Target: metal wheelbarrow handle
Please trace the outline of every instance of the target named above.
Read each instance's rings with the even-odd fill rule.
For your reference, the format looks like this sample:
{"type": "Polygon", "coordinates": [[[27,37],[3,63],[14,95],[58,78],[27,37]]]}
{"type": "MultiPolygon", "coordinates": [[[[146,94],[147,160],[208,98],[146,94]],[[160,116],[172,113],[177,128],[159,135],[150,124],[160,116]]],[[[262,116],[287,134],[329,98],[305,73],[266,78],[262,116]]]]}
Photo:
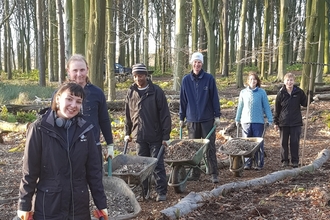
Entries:
{"type": "Polygon", "coordinates": [[[208,134],[205,138],[205,139],[209,139],[209,138],[211,135],[215,130],[216,129],[216,125],[214,125],[208,134]]]}

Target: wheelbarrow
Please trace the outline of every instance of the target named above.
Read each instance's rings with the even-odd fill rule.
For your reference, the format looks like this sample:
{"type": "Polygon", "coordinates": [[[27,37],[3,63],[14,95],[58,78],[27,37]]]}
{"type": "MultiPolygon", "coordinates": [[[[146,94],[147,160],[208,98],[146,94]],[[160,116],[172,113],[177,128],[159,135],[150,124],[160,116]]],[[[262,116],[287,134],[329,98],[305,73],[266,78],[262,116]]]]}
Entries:
{"type": "MultiPolygon", "coordinates": [[[[131,219],[137,216],[140,212],[142,210],[138,201],[137,201],[134,193],[128,185],[120,178],[112,176],[108,176],[110,177],[104,177],[103,180],[104,189],[106,193],[109,192],[117,192],[117,193],[127,197],[129,199],[130,203],[133,208],[133,211],[129,213],[125,214],[115,215],[111,215],[111,213],[109,213],[109,219],[118,220],[131,219]]],[[[92,220],[98,220],[97,218],[93,217],[92,216],[92,220]]],[[[109,208],[110,210],[111,212],[111,208],[109,208]]]]}
{"type": "MultiPolygon", "coordinates": [[[[125,142],[124,154],[118,155],[112,159],[112,176],[118,177],[125,181],[128,186],[130,186],[133,191],[136,187],[140,186],[142,190],[142,195],[143,199],[149,198],[150,193],[151,177],[157,164],[158,160],[159,159],[151,157],[135,156],[126,154],[127,146],[127,142],[125,142]],[[143,168],[141,171],[135,172],[131,170],[127,170],[127,172],[121,172],[115,171],[119,169],[126,166],[126,167],[138,164],[143,164],[143,168]],[[143,181],[148,180],[149,189],[146,194],[145,192],[143,181]]],[[[108,167],[107,162],[104,166],[106,174],[108,171],[108,167]]],[[[164,150],[164,146],[162,146],[159,152],[158,157],[162,152],[164,150]]]]}
{"type": "MultiPolygon", "coordinates": [[[[171,172],[169,176],[168,186],[174,187],[174,191],[177,193],[181,193],[185,192],[188,178],[193,169],[196,168],[200,170],[204,173],[206,173],[202,168],[201,170],[200,164],[203,160],[207,165],[206,157],[206,153],[208,149],[209,140],[209,136],[213,133],[216,127],[214,126],[209,133],[205,139],[185,139],[191,141],[201,146],[193,155],[191,158],[181,158],[177,160],[173,160],[165,158],[164,157],[164,161],[171,167],[171,172]]],[[[176,139],[178,140],[173,140],[169,143],[169,147],[170,147],[179,142],[183,141],[183,139],[176,139]]]]}
{"type": "Polygon", "coordinates": [[[255,153],[259,150],[260,146],[260,145],[263,141],[263,138],[259,137],[242,137],[238,138],[235,138],[228,140],[225,144],[220,146],[219,151],[220,152],[229,155],[229,159],[230,163],[229,170],[233,173],[235,177],[241,177],[244,169],[245,159],[246,158],[253,159],[255,155],[255,153]],[[243,142],[242,143],[245,141],[249,141],[253,147],[248,148],[244,148],[233,146],[229,146],[234,144],[231,143],[243,142]]]}

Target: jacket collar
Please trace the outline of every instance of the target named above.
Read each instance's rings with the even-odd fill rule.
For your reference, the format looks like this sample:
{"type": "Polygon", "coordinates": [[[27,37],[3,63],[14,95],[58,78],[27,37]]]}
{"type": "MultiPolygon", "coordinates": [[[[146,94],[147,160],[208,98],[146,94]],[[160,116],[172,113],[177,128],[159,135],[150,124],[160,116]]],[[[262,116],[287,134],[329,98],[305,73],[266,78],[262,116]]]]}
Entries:
{"type": "Polygon", "coordinates": [[[190,78],[192,81],[196,79],[197,76],[198,79],[204,78],[203,77],[205,74],[204,70],[202,68],[199,73],[198,73],[196,77],[195,75],[192,70],[190,73],[190,78]]]}

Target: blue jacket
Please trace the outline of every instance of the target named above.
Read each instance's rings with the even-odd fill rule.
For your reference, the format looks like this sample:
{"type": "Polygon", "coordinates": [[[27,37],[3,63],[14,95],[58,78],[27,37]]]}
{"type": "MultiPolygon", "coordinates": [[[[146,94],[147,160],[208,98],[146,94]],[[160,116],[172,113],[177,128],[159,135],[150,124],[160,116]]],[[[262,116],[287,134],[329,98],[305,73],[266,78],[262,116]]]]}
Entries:
{"type": "Polygon", "coordinates": [[[84,119],[90,122],[94,125],[94,132],[96,143],[100,142],[99,141],[100,135],[100,129],[102,132],[102,134],[108,145],[109,144],[113,143],[113,139],[110,119],[109,117],[107,105],[104,93],[100,88],[92,84],[89,83],[85,85],[84,90],[86,97],[83,102],[83,115],[84,119]]]}
{"type": "Polygon", "coordinates": [[[249,87],[247,87],[241,91],[239,96],[239,100],[237,110],[235,121],[237,122],[244,123],[259,123],[264,124],[264,114],[266,114],[269,123],[273,123],[273,119],[266,92],[265,91],[265,90],[258,87],[257,87],[253,90],[249,87]]]}
{"type": "Polygon", "coordinates": [[[188,74],[183,77],[182,82],[180,94],[180,110],[179,112],[180,116],[180,120],[184,121],[185,118],[187,122],[204,122],[212,120],[216,117],[221,117],[219,98],[215,80],[212,75],[201,70],[199,74],[195,77],[192,71],[188,74]]]}

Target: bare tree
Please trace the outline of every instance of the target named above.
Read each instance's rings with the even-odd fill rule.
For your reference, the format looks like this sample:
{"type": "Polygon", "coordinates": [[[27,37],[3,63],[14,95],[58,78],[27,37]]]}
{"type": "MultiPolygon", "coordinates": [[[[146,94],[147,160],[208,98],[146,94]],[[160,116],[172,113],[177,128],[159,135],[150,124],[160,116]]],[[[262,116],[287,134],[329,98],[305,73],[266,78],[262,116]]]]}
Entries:
{"type": "Polygon", "coordinates": [[[38,29],[38,52],[39,56],[38,59],[39,79],[39,85],[44,87],[45,85],[46,87],[45,72],[45,62],[44,43],[44,38],[43,34],[44,30],[43,22],[44,2],[43,0],[38,0],[37,3],[37,11],[38,17],[37,21],[38,29]]]}
{"type": "Polygon", "coordinates": [[[103,71],[105,48],[105,14],[106,2],[102,1],[91,1],[90,8],[89,26],[88,37],[88,42],[87,55],[86,57],[89,64],[89,76],[92,82],[103,90],[103,86],[104,82],[103,77],[103,71]]]}
{"type": "Polygon", "coordinates": [[[240,18],[239,31],[239,43],[237,55],[237,63],[236,80],[236,84],[237,88],[239,88],[243,87],[243,69],[244,61],[243,63],[244,57],[244,51],[245,43],[244,45],[245,33],[245,24],[247,8],[247,0],[243,0],[242,5],[240,18]]]}

